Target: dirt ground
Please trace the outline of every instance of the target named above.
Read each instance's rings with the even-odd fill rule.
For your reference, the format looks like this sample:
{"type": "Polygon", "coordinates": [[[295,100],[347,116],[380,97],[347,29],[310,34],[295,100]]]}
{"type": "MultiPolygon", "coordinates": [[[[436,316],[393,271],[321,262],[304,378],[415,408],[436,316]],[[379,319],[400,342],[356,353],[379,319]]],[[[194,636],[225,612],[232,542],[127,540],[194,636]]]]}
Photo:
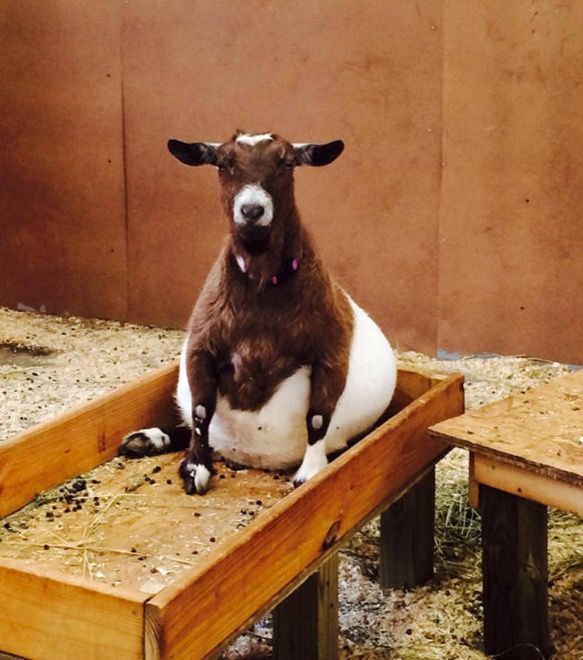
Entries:
{"type": "MultiPolygon", "coordinates": [[[[340,555],[340,617],[342,658],[416,660],[485,658],[481,648],[481,617],[479,527],[479,515],[467,506],[467,461],[464,452],[455,450],[437,466],[436,575],[428,585],[408,591],[396,590],[382,591],[378,586],[379,523],[372,522],[355,535],[340,555]]],[[[183,334],[179,331],[154,329],[109,322],[49,316],[0,308],[0,390],[2,397],[1,442],[30,426],[133,380],[162,365],[177,360],[183,334]]],[[[550,509],[549,540],[550,610],[553,641],[559,658],[583,659],[583,527],[580,518],[550,509]]],[[[399,353],[400,365],[443,371],[460,371],[466,375],[466,406],[472,409],[568,372],[567,366],[524,357],[475,356],[453,361],[440,361],[417,353],[399,353]]],[[[267,617],[230,647],[225,658],[270,657],[270,621],[267,617]]],[[[533,649],[533,659],[541,656],[533,649]]]]}

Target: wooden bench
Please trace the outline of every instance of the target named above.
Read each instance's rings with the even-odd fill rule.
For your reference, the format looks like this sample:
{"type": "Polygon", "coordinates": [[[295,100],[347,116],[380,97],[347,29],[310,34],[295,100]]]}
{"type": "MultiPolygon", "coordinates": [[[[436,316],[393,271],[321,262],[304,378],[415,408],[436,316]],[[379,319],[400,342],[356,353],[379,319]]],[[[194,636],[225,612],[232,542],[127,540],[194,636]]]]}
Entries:
{"type": "MultiPolygon", "coordinates": [[[[409,371],[399,371],[394,415],[300,488],[283,496],[242,530],[226,530],[199,563],[185,569],[184,573],[155,593],[147,593],[123,583],[119,586],[65,573],[59,565],[50,567],[47,552],[34,564],[0,556],[0,651],[31,657],[42,657],[189,658],[210,657],[263,614],[274,609],[274,656],[281,658],[335,658],[337,653],[337,573],[336,554],[342,543],[371,517],[384,511],[382,525],[383,584],[410,587],[432,576],[433,536],[433,465],[450,450],[446,443],[428,436],[427,427],[463,411],[463,376],[433,377],[409,371]]],[[[0,516],[8,515],[34,499],[36,494],[112,459],[122,436],[133,428],[172,422],[177,366],[173,366],[0,444],[0,516]]],[[[237,479],[225,479],[202,499],[185,498],[182,508],[211,505],[221,489],[227,498],[237,479]]],[[[140,514],[146,541],[151,541],[151,528],[160,518],[154,510],[140,514]]],[[[196,533],[197,520],[188,509],[189,529],[196,533]]],[[[273,477],[255,470],[256,483],[273,477]]],[[[158,457],[166,461],[175,476],[174,457],[158,457]]],[[[174,483],[176,501],[183,496],[174,483]]]]}
{"type": "Polygon", "coordinates": [[[547,505],[583,516],[583,371],[578,371],[544,385],[435,425],[429,430],[433,436],[470,451],[470,502],[481,509],[482,525],[484,628],[485,651],[489,654],[504,653],[504,658],[533,658],[533,645],[547,658],[552,652],[548,621],[547,574],[547,505]]]}

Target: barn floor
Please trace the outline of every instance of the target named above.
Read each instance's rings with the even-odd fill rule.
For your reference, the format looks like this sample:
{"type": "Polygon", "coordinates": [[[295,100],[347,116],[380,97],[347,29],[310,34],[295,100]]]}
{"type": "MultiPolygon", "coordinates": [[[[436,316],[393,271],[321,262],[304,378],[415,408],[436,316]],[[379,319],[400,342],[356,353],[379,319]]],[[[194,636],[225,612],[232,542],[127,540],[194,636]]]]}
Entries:
{"type": "MultiPolygon", "coordinates": [[[[464,452],[454,451],[438,467],[436,576],[429,585],[406,592],[394,590],[383,593],[377,585],[379,538],[378,524],[372,523],[359,531],[340,555],[340,614],[342,658],[423,660],[438,659],[466,660],[482,658],[480,624],[480,564],[478,516],[466,504],[467,467],[464,452]]],[[[147,328],[126,324],[42,315],[0,308],[0,389],[3,403],[0,441],[8,439],[25,428],[141,376],[158,367],[177,359],[182,338],[180,331],[147,328]]],[[[551,509],[549,535],[550,609],[553,641],[559,658],[583,659],[583,525],[580,519],[551,509]]],[[[474,408],[567,372],[569,368],[556,363],[516,357],[475,357],[446,362],[409,352],[400,354],[400,365],[445,371],[462,371],[466,377],[466,400],[468,408],[474,408]]],[[[270,626],[267,618],[225,652],[225,658],[269,657],[270,626]]],[[[541,656],[533,649],[533,659],[541,656]]]]}

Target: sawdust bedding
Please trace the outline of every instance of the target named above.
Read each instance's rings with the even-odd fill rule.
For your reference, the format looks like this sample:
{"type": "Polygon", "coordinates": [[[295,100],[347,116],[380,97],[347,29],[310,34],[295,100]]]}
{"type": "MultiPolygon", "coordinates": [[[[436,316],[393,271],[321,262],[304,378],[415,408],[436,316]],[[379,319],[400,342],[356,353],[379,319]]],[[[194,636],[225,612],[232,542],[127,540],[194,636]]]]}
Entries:
{"type": "MultiPolygon", "coordinates": [[[[428,585],[408,591],[394,590],[383,592],[377,585],[380,526],[373,521],[355,535],[340,555],[340,617],[342,658],[423,660],[484,658],[481,647],[479,516],[467,506],[467,463],[465,454],[457,449],[437,466],[436,575],[428,585]]],[[[114,584],[128,581],[136,588],[155,593],[212,546],[214,536],[211,507],[203,497],[197,505],[201,523],[201,538],[185,540],[184,552],[130,546],[107,535],[109,516],[125,516],[130,529],[137,524],[135,511],[156,495],[160,507],[176,502],[176,510],[193,515],[190,500],[185,508],[175,471],[175,462],[166,457],[135,462],[118,459],[41,497],[37,505],[13,515],[0,526],[0,555],[30,559],[51,552],[70,571],[114,584]],[[113,568],[98,561],[105,546],[117,559],[113,568]]],[[[177,359],[183,335],[181,331],[156,329],[121,323],[49,316],[0,308],[0,388],[3,403],[0,442],[33,425],[139,377],[177,359]]],[[[583,658],[583,526],[577,517],[551,509],[549,533],[550,611],[553,638],[559,658],[583,658]]],[[[521,357],[475,356],[453,361],[442,361],[415,353],[399,353],[401,366],[463,372],[466,378],[466,406],[473,409],[569,372],[565,365],[521,357]]],[[[290,488],[283,478],[266,490],[252,475],[234,474],[221,467],[222,478],[238,479],[241,495],[231,516],[233,530],[244,526],[290,488]]],[[[231,646],[224,658],[269,657],[271,625],[267,617],[231,646]]]]}

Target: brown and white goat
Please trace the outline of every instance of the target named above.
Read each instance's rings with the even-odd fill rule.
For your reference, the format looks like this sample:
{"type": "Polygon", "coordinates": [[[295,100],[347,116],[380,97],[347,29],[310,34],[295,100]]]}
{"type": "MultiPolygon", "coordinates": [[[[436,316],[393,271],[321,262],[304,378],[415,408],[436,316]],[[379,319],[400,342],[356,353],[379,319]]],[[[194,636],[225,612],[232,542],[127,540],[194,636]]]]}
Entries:
{"type": "Polygon", "coordinates": [[[223,206],[230,223],[230,235],[210,272],[194,308],[181,355],[176,398],[185,427],[170,430],[146,429],[131,434],[124,439],[119,452],[135,457],[189,447],[179,469],[186,493],[206,493],[213,470],[211,462],[213,451],[231,462],[267,469],[285,469],[301,463],[293,481],[297,485],[307,480],[327,464],[327,454],[345,448],[349,440],[372,426],[390,404],[396,381],[395,359],[388,341],[373,320],[333,281],[323,265],[301,220],[294,199],[293,173],[295,166],[324,166],[335,160],[343,151],[343,142],[293,145],[275,134],[250,135],[239,132],[225,144],[168,142],[169,151],[180,161],[191,166],[210,164],[218,167],[223,206]]]}

